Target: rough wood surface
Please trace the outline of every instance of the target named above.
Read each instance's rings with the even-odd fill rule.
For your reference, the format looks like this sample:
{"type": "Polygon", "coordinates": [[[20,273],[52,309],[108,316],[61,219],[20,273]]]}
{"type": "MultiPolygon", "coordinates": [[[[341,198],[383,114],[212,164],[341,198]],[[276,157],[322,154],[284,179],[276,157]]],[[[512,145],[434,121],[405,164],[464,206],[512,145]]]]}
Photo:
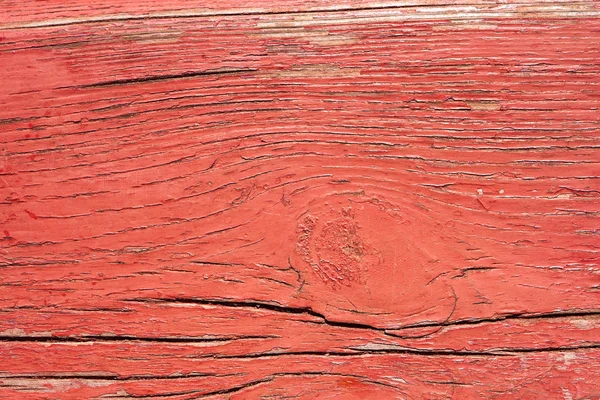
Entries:
{"type": "Polygon", "coordinates": [[[0,1],[0,399],[268,398],[411,399],[600,399],[600,7],[597,1],[427,0],[376,2],[350,0],[230,1],[0,1]]]}

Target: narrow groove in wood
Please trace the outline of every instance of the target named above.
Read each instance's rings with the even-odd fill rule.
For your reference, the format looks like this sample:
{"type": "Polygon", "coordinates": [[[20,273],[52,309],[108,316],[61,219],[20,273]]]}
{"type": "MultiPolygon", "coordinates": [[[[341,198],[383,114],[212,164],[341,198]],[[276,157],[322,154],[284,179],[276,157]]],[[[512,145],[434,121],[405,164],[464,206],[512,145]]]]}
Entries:
{"type": "MultiPolygon", "coordinates": [[[[122,15],[117,15],[98,17],[89,17],[82,19],[69,19],[32,22],[4,26],[0,26],[0,30],[29,29],[87,24],[106,23],[121,21],[154,20],[167,19],[182,19],[228,17],[277,16],[295,15],[330,14],[349,12],[360,12],[432,8],[438,10],[444,7],[454,8],[461,7],[477,6],[479,2],[458,4],[448,3],[439,4],[403,5],[377,5],[361,7],[318,8],[314,9],[273,11],[263,10],[254,10],[222,12],[192,12],[182,13],[170,12],[162,14],[122,15]]],[[[600,15],[600,12],[571,10],[560,10],[556,11],[552,9],[552,3],[548,3],[546,11],[541,5],[541,10],[529,11],[522,11],[517,14],[521,17],[534,16],[540,18],[540,12],[547,11],[550,15],[555,14],[559,17],[569,16],[573,18],[594,17],[600,15]]],[[[462,15],[454,15],[451,19],[456,20],[499,16],[508,18],[517,16],[509,12],[507,16],[502,13],[489,13],[480,10],[480,16],[476,13],[462,15]]],[[[558,1],[559,5],[564,3],[558,1]]]]}

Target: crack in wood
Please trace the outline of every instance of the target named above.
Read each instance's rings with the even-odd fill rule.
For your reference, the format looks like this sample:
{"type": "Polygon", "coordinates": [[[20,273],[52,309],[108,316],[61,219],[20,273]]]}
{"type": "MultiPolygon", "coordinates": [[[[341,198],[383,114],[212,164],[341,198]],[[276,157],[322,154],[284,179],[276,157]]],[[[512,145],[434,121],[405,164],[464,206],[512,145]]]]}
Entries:
{"type": "Polygon", "coordinates": [[[69,86],[61,87],[58,89],[71,89],[75,88],[79,89],[107,87],[146,83],[192,78],[207,76],[219,76],[243,73],[258,71],[254,68],[246,68],[244,69],[221,69],[217,70],[195,71],[184,72],[176,74],[156,75],[130,79],[120,79],[100,82],[77,86],[69,86]]]}

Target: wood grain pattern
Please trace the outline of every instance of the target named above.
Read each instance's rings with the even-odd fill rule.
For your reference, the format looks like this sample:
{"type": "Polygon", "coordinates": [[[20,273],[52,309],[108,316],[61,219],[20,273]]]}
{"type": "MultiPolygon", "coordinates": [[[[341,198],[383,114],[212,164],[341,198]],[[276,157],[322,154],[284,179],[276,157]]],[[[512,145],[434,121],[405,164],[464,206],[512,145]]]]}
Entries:
{"type": "Polygon", "coordinates": [[[396,1],[381,3],[350,0],[265,2],[203,1],[0,1],[0,399],[260,398],[421,399],[600,399],[600,18],[597,1],[396,1]]]}

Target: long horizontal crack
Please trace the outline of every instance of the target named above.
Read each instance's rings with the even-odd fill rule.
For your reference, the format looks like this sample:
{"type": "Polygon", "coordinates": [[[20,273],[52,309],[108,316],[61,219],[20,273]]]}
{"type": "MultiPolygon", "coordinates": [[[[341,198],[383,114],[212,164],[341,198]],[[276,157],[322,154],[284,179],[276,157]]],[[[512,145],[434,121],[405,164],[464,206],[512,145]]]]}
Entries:
{"type": "Polygon", "coordinates": [[[491,323],[508,320],[530,319],[552,319],[574,317],[579,317],[600,316],[600,310],[591,310],[583,311],[579,310],[548,312],[549,313],[516,313],[501,315],[496,317],[434,322],[427,322],[403,325],[398,327],[377,327],[372,325],[354,322],[337,321],[329,319],[323,314],[316,311],[309,307],[292,307],[259,301],[244,301],[221,299],[175,298],[130,298],[122,301],[148,303],[181,303],[218,306],[236,308],[242,307],[268,310],[281,313],[300,314],[304,314],[319,318],[326,324],[331,326],[355,329],[366,329],[379,331],[389,335],[394,336],[390,331],[408,329],[430,327],[442,327],[458,325],[476,325],[486,323],[491,323]]]}
{"type": "Polygon", "coordinates": [[[1,374],[0,379],[16,379],[39,380],[88,380],[111,381],[134,381],[157,380],[178,380],[209,377],[211,378],[222,377],[227,377],[237,375],[235,374],[217,374],[195,373],[164,375],[135,375],[123,376],[108,374],[87,374],[83,373],[79,374],[63,374],[65,373],[49,374],[19,374],[11,375],[1,374]]]}
{"type": "MultiPolygon", "coordinates": [[[[471,7],[480,5],[480,3],[467,2],[459,4],[448,3],[434,4],[377,4],[359,7],[346,6],[336,7],[320,7],[308,9],[269,10],[261,9],[234,9],[229,11],[223,10],[207,11],[203,12],[193,11],[176,11],[151,14],[125,14],[90,16],[79,18],[68,18],[39,21],[22,22],[0,26],[0,30],[9,29],[38,28],[86,24],[157,19],[198,18],[231,17],[276,16],[327,14],[353,12],[389,11],[407,9],[433,9],[437,12],[436,18],[443,16],[443,8],[456,13],[457,8],[463,8],[467,11],[472,11],[471,7]]],[[[594,11],[586,10],[551,8],[556,5],[551,3],[547,6],[538,6],[538,9],[529,11],[532,15],[539,16],[542,12],[559,15],[569,13],[574,17],[581,16],[588,17],[598,15],[594,11]]],[[[524,16],[529,12],[523,11],[519,13],[500,13],[501,15],[516,16],[524,16]]],[[[484,10],[479,10],[480,17],[485,17],[484,10]]],[[[474,15],[469,13],[467,17],[472,19],[474,15]]],[[[555,4],[561,5],[566,3],[560,1],[555,4]]],[[[492,13],[492,17],[497,15],[492,13]]]]}
{"type": "MultiPolygon", "coordinates": [[[[384,354],[390,354],[433,357],[514,357],[521,353],[542,353],[600,349],[600,345],[557,347],[549,347],[534,349],[519,348],[515,349],[497,349],[493,351],[472,351],[438,350],[399,349],[377,350],[350,352],[332,352],[314,351],[274,353],[260,353],[254,354],[211,357],[213,359],[254,359],[280,357],[301,357],[305,356],[316,357],[341,357],[352,358],[368,356],[373,357],[384,354]]],[[[84,380],[111,380],[118,381],[164,379],[183,379],[203,377],[221,377],[229,375],[219,375],[199,373],[181,374],[161,376],[132,375],[128,376],[93,374],[66,374],[62,373],[52,374],[18,374],[10,375],[4,374],[0,375],[0,379],[27,379],[34,380],[41,379],[46,380],[50,379],[65,380],[73,379],[84,380]]]]}
{"type": "MultiPolygon", "coordinates": [[[[142,398],[167,397],[200,393],[197,397],[185,397],[191,399],[201,399],[201,398],[232,394],[263,383],[271,382],[277,378],[286,377],[321,376],[344,377],[357,379],[363,382],[391,388],[399,390],[397,386],[371,379],[364,375],[341,373],[322,371],[303,371],[301,372],[282,372],[270,374],[262,378],[253,380],[237,385],[221,389],[213,390],[202,393],[202,390],[197,390],[158,394],[150,395],[133,395],[129,394],[127,398],[142,398]]],[[[221,375],[217,374],[184,374],[173,376],[157,376],[127,377],[96,375],[36,375],[0,376],[0,379],[35,380],[83,380],[114,381],[124,381],[178,379],[184,379],[202,377],[220,378],[243,375],[238,373],[221,375]]],[[[103,398],[122,397],[121,395],[112,396],[104,394],[103,398]]]]}
{"type": "Polygon", "coordinates": [[[294,314],[304,314],[319,318],[327,325],[355,329],[364,329],[375,330],[385,332],[386,328],[379,328],[371,325],[359,323],[335,321],[330,320],[324,315],[315,311],[309,307],[292,307],[257,301],[233,301],[222,299],[176,298],[134,298],[130,299],[124,299],[123,301],[147,303],[177,303],[205,305],[213,305],[217,306],[237,308],[241,307],[267,310],[276,312],[294,314]]]}
{"type": "Polygon", "coordinates": [[[393,385],[370,379],[365,376],[353,374],[345,374],[329,372],[313,371],[306,371],[304,372],[282,372],[269,375],[263,378],[254,380],[243,384],[224,389],[208,392],[196,397],[193,397],[189,400],[199,399],[221,395],[228,395],[240,392],[246,389],[265,383],[271,382],[276,379],[282,377],[299,376],[297,377],[308,376],[322,376],[345,377],[354,378],[364,382],[388,387],[399,390],[399,388],[393,385]]]}
{"type": "Polygon", "coordinates": [[[190,78],[204,76],[212,76],[229,75],[233,74],[253,72],[258,70],[255,68],[244,68],[242,69],[225,69],[201,71],[191,71],[175,74],[156,75],[129,79],[120,79],[94,83],[81,85],[72,87],[61,87],[58,89],[75,88],[89,88],[108,87],[122,85],[136,84],[161,81],[190,78]]]}
{"type": "MultiPolygon", "coordinates": [[[[243,10],[221,11],[191,12],[168,12],[160,14],[120,15],[113,15],[83,18],[79,19],[74,18],[68,19],[62,19],[24,23],[20,25],[8,26],[9,29],[50,27],[55,26],[74,25],[92,23],[100,23],[116,21],[132,21],[146,19],[204,18],[219,17],[233,17],[256,16],[264,15],[265,16],[316,14],[386,10],[413,8],[424,8],[429,6],[427,4],[421,5],[412,5],[401,4],[397,5],[375,5],[363,7],[345,7],[325,8],[325,7],[303,10],[281,10],[277,11],[261,10],[243,10]]],[[[467,3],[465,4],[442,4],[436,5],[436,7],[459,6],[470,6],[474,4],[467,3]]]]}
{"type": "Polygon", "coordinates": [[[254,335],[234,336],[212,337],[144,337],[129,335],[113,335],[109,336],[103,335],[87,335],[83,336],[0,336],[0,342],[30,342],[53,343],[115,342],[125,342],[129,341],[144,342],[181,343],[195,343],[218,342],[225,342],[241,340],[266,339],[278,338],[280,336],[272,335],[254,335]]]}
{"type": "Polygon", "coordinates": [[[247,359],[289,356],[337,357],[352,357],[368,355],[388,354],[425,356],[432,357],[446,356],[453,357],[459,356],[482,357],[508,357],[523,353],[538,353],[559,352],[600,349],[600,344],[557,347],[523,348],[500,348],[481,351],[477,350],[473,351],[464,350],[442,349],[420,349],[407,347],[383,349],[359,350],[358,348],[351,352],[343,352],[335,351],[331,352],[317,351],[306,351],[271,353],[261,353],[242,355],[220,356],[212,356],[216,359],[247,359]]]}
{"type": "Polygon", "coordinates": [[[478,318],[457,320],[439,323],[421,323],[403,326],[398,328],[390,328],[387,330],[397,330],[427,327],[442,327],[460,325],[477,325],[487,323],[492,323],[509,320],[520,320],[524,319],[528,320],[539,319],[554,319],[574,317],[583,317],[600,316],[600,310],[578,311],[561,311],[541,313],[511,313],[488,318],[478,318]]]}
{"type": "MultiPolygon", "coordinates": [[[[220,299],[174,298],[158,299],[154,298],[132,298],[123,301],[147,303],[183,303],[237,308],[241,307],[267,310],[281,313],[310,315],[323,321],[326,325],[343,328],[378,331],[385,335],[396,337],[401,336],[389,331],[420,327],[441,327],[457,325],[474,325],[509,320],[530,319],[552,319],[569,317],[600,316],[600,312],[591,311],[585,312],[562,312],[531,314],[511,314],[494,318],[437,323],[406,326],[398,328],[383,328],[360,323],[335,321],[330,320],[322,314],[308,307],[290,307],[255,301],[232,301],[220,299]]],[[[378,349],[368,348],[350,348],[346,351],[327,352],[311,351],[287,352],[275,353],[271,352],[241,355],[209,355],[215,358],[257,358],[281,356],[300,356],[304,355],[319,356],[352,356],[383,353],[392,354],[409,354],[427,356],[505,356],[517,353],[548,352],[558,352],[600,348],[600,344],[593,343],[574,346],[527,348],[502,348],[480,351],[475,351],[444,349],[423,349],[392,345],[378,349]]],[[[80,336],[48,336],[44,337],[26,336],[6,336],[0,337],[0,342],[40,342],[44,343],[113,342],[125,342],[129,341],[148,342],[182,343],[221,342],[240,340],[265,339],[275,339],[281,337],[273,335],[253,335],[213,337],[141,337],[130,335],[84,335],[80,336]]]]}

